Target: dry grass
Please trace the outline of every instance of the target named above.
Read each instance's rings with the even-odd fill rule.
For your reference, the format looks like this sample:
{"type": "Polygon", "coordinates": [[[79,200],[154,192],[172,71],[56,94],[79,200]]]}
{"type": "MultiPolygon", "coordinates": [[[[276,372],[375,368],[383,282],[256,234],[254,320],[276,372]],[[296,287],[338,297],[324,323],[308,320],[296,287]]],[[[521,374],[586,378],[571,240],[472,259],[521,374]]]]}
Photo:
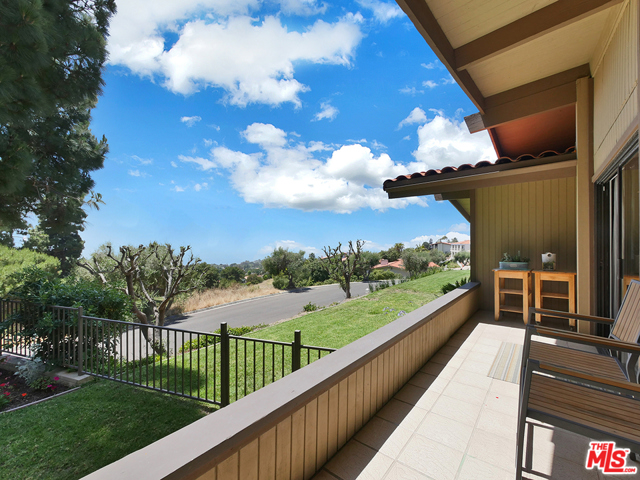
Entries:
{"type": "Polygon", "coordinates": [[[237,301],[256,297],[280,293],[283,291],[274,288],[271,279],[256,285],[237,285],[224,289],[212,289],[201,292],[196,292],[189,297],[178,303],[174,304],[171,310],[171,314],[179,314],[237,301]]]}

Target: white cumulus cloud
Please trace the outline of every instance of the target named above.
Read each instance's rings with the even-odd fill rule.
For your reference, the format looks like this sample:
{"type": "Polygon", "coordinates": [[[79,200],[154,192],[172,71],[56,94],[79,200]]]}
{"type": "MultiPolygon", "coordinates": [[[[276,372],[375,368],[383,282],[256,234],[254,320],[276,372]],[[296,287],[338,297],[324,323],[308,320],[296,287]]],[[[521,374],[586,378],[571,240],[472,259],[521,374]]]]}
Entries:
{"type": "Polygon", "coordinates": [[[401,129],[403,126],[419,123],[424,123],[427,121],[427,117],[425,111],[418,107],[417,107],[412,110],[408,116],[399,123],[397,129],[401,129]]]}
{"type": "MultiPolygon", "coordinates": [[[[300,63],[330,64],[350,66],[356,50],[363,36],[359,25],[361,18],[351,13],[331,23],[320,20],[306,26],[300,32],[291,30],[283,24],[279,16],[267,16],[258,22],[253,14],[262,7],[262,2],[255,0],[129,0],[118,5],[118,12],[111,22],[109,44],[110,64],[125,66],[135,74],[157,80],[174,93],[191,94],[209,86],[218,87],[226,92],[225,100],[233,105],[245,106],[252,103],[276,105],[288,102],[301,106],[299,95],[310,88],[295,79],[295,64],[300,63]],[[177,41],[170,42],[164,37],[169,33],[177,37],[177,41]]],[[[327,7],[314,0],[280,0],[281,12],[285,14],[308,15],[320,13],[327,7]]]]}
{"type": "Polygon", "coordinates": [[[315,254],[316,256],[323,255],[322,250],[312,246],[306,246],[299,242],[292,240],[278,240],[262,247],[259,251],[259,255],[267,255],[271,254],[274,250],[280,247],[295,252],[302,250],[307,255],[311,253],[315,254]]]}
{"type": "Polygon", "coordinates": [[[493,161],[497,158],[489,136],[486,132],[470,134],[463,120],[459,122],[437,113],[433,119],[418,127],[417,131],[419,140],[419,146],[413,153],[417,163],[423,165],[423,170],[442,168],[446,166],[459,166],[463,164],[474,164],[483,160],[493,161]]]}
{"type": "Polygon", "coordinates": [[[198,164],[202,170],[208,170],[217,166],[215,163],[207,159],[200,157],[194,157],[179,155],[178,157],[181,162],[194,163],[198,164]]]}
{"type": "Polygon", "coordinates": [[[375,18],[381,23],[386,23],[393,19],[400,17],[404,14],[395,2],[385,2],[378,0],[357,0],[357,2],[360,6],[373,12],[375,18]]]}
{"type": "Polygon", "coordinates": [[[189,127],[192,127],[197,123],[203,119],[199,116],[182,116],[180,120],[181,122],[186,124],[188,128],[189,127]]]}
{"type": "Polygon", "coordinates": [[[339,110],[328,102],[322,102],[320,111],[316,113],[313,120],[318,121],[323,119],[327,119],[331,121],[337,117],[339,110]]]}
{"type": "Polygon", "coordinates": [[[329,155],[326,144],[319,148],[314,142],[307,144],[287,140],[288,133],[270,124],[253,123],[241,134],[247,141],[261,147],[261,153],[247,153],[217,146],[211,150],[211,160],[181,156],[180,161],[198,164],[201,170],[223,170],[229,173],[228,177],[233,187],[246,202],[260,204],[270,207],[288,207],[306,211],[321,210],[348,213],[364,208],[382,211],[391,208],[403,208],[411,204],[426,206],[425,199],[417,197],[389,201],[381,186],[385,179],[407,173],[408,169],[414,168],[413,164],[407,166],[392,160],[388,154],[374,155],[369,147],[358,144],[332,147],[329,155]]]}
{"type": "Polygon", "coordinates": [[[427,81],[423,81],[422,84],[425,87],[430,88],[434,88],[438,86],[438,83],[434,81],[430,80],[425,80],[427,81]]]}

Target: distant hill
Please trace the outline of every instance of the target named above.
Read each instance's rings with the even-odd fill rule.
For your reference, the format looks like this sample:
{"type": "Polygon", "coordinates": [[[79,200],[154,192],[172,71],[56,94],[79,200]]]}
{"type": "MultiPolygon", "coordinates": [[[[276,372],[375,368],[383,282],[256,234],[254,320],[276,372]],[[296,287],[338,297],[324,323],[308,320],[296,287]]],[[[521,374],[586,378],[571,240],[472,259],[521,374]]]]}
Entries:
{"type": "Polygon", "coordinates": [[[259,273],[263,273],[262,260],[258,260],[250,261],[247,260],[240,263],[224,264],[211,264],[221,270],[227,267],[238,267],[246,272],[259,273]]]}

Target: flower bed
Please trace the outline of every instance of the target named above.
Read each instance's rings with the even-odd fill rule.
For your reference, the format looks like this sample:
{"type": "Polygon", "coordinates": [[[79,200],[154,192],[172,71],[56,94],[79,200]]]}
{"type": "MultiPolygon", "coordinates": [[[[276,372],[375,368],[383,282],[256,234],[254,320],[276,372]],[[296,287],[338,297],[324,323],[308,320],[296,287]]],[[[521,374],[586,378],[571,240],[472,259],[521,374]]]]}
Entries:
{"type": "Polygon", "coordinates": [[[29,387],[23,379],[9,371],[0,370],[0,411],[10,410],[19,407],[33,403],[60,393],[70,388],[57,383],[58,377],[54,377],[48,385],[43,385],[44,389],[36,389],[29,387]]]}

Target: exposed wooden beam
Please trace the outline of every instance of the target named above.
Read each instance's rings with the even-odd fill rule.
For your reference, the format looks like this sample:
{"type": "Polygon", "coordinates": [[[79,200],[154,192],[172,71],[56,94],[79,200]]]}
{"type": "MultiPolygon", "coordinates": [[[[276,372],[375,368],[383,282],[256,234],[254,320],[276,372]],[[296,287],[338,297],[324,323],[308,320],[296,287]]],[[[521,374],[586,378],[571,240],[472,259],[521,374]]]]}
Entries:
{"type": "Polygon", "coordinates": [[[436,201],[446,201],[464,199],[469,199],[471,194],[469,190],[465,191],[460,191],[444,194],[435,194],[434,197],[436,201]]]}
{"type": "Polygon", "coordinates": [[[475,105],[480,112],[484,112],[485,106],[485,100],[479,89],[467,71],[458,71],[456,67],[454,49],[428,6],[426,0],[397,0],[398,5],[402,8],[439,59],[444,65],[459,85],[475,105]]]}
{"type": "Polygon", "coordinates": [[[468,222],[471,222],[471,212],[467,210],[463,204],[462,204],[457,200],[449,200],[450,202],[468,222]]]}
{"type": "Polygon", "coordinates": [[[577,79],[590,76],[589,64],[585,64],[504,92],[486,98],[485,104],[486,108],[484,114],[475,114],[465,118],[469,131],[473,133],[521,118],[575,103],[576,99],[576,90],[575,83],[577,79]]]}
{"type": "Polygon", "coordinates": [[[544,35],[585,18],[620,3],[623,0],[559,0],[551,4],[479,38],[459,47],[454,50],[454,59],[456,67],[459,71],[524,44],[544,35]]]}

